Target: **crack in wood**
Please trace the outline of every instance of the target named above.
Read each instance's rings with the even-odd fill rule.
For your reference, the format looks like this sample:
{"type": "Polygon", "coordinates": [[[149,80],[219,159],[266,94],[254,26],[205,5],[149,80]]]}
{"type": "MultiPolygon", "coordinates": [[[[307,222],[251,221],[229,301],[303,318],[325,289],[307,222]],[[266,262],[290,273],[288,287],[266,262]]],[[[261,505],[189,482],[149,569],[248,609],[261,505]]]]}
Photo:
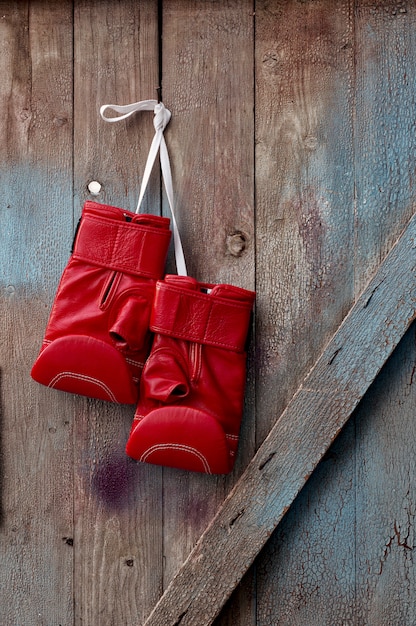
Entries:
{"type": "Polygon", "coordinates": [[[341,347],[337,348],[333,353],[328,361],[328,365],[331,365],[335,359],[336,357],[342,349],[342,345],[341,347]]]}
{"type": "Polygon", "coordinates": [[[277,452],[271,452],[265,460],[264,462],[259,465],[259,470],[262,471],[267,464],[272,460],[276,453],[277,452]]]}
{"type": "Polygon", "coordinates": [[[373,288],[363,305],[363,309],[367,308],[373,296],[377,290],[384,281],[384,279],[380,281],[380,283],[373,288]]]}
{"type": "Polygon", "coordinates": [[[238,519],[242,517],[244,515],[245,511],[245,509],[241,509],[236,515],[229,523],[229,528],[232,528],[238,519]]]}
{"type": "Polygon", "coordinates": [[[181,623],[184,618],[188,612],[189,608],[189,606],[184,612],[180,614],[178,620],[171,626],[180,626],[181,623]]]}

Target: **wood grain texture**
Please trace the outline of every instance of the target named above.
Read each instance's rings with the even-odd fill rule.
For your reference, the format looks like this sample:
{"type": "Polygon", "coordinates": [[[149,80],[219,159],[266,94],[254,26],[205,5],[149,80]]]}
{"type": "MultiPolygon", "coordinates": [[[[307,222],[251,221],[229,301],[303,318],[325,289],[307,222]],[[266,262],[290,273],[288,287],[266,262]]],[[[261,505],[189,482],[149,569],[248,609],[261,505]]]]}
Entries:
{"type": "MultiPolygon", "coordinates": [[[[94,198],[100,202],[116,205],[134,211],[137,205],[141,181],[150,144],[154,134],[152,112],[141,112],[125,121],[114,124],[104,123],[99,114],[99,107],[104,104],[126,104],[157,97],[156,89],[159,83],[158,28],[158,13],[157,0],[146,0],[139,3],[132,1],[115,3],[110,0],[92,2],[75,0],[75,37],[74,80],[75,85],[74,134],[74,167],[76,202],[78,212],[86,199],[91,197],[88,190],[88,183],[96,179],[102,186],[100,194],[94,198]]],[[[159,173],[156,168],[143,202],[142,212],[160,213],[160,192],[159,173]]]]}
{"type": "Polygon", "coordinates": [[[416,606],[414,594],[416,575],[414,552],[415,546],[415,535],[414,531],[416,494],[414,449],[416,436],[415,415],[416,397],[414,379],[416,364],[416,326],[414,323],[371,388],[356,416],[356,473],[358,486],[356,500],[356,588],[355,615],[356,623],[383,626],[394,624],[413,625],[416,621],[416,606]]]}
{"type": "Polygon", "coordinates": [[[353,256],[348,253],[354,242],[354,179],[352,122],[353,34],[349,1],[333,3],[327,0],[304,4],[285,0],[277,2],[257,2],[256,9],[256,283],[257,290],[256,365],[258,430],[257,445],[261,443],[269,431],[277,414],[281,412],[353,302],[353,256]]]}
{"type": "MultiPolygon", "coordinates": [[[[253,35],[253,14],[251,2],[232,1],[228,3],[175,0],[163,4],[163,101],[175,113],[165,137],[170,150],[179,224],[189,274],[202,281],[218,283],[226,282],[250,289],[254,288],[254,136],[253,35]]],[[[238,475],[253,454],[255,430],[253,405],[254,397],[254,380],[251,375],[247,382],[246,395],[247,399],[237,463],[232,475],[225,479],[164,469],[164,583],[166,587],[203,532],[238,475]]]]}
{"type": "Polygon", "coordinates": [[[146,626],[163,623],[167,626],[180,623],[184,626],[210,624],[223,604],[289,508],[293,500],[361,400],[370,385],[416,316],[416,285],[415,266],[416,216],[414,216],[399,241],[390,253],[339,328],[260,448],[258,452],[214,519],[199,541],[146,622],[146,626]]]}
{"type": "MultiPolygon", "coordinates": [[[[366,551],[361,542],[362,529],[355,523],[363,514],[367,524],[371,515],[365,501],[372,498],[372,489],[378,490],[378,479],[369,468],[369,457],[379,458],[384,453],[371,438],[371,426],[365,439],[356,440],[355,422],[348,426],[326,456],[317,473],[301,492],[262,555],[259,565],[257,598],[258,623],[265,626],[274,621],[280,624],[319,625],[341,623],[366,623],[365,567],[359,584],[356,580],[356,569],[366,551]],[[362,465],[370,478],[364,483],[356,477],[362,465]]],[[[412,212],[414,203],[411,181],[414,167],[410,155],[414,154],[415,136],[411,121],[414,104],[414,89],[408,76],[414,76],[413,32],[414,28],[414,8],[395,2],[371,3],[350,3],[351,40],[354,63],[351,73],[351,102],[355,111],[350,123],[353,136],[355,198],[351,206],[355,214],[354,244],[344,248],[343,253],[350,258],[354,257],[354,290],[357,294],[412,212]],[[403,187],[398,179],[403,176],[403,187]]],[[[399,439],[391,439],[388,447],[399,468],[401,444],[399,439]]],[[[389,490],[402,492],[402,480],[399,470],[389,484],[389,490]]],[[[384,513],[387,519],[398,505],[386,499],[384,513]]],[[[387,590],[393,569],[388,572],[379,586],[387,590]]],[[[402,612],[403,620],[396,623],[413,624],[411,613],[402,612]]],[[[389,607],[384,619],[396,624],[389,607]]],[[[336,116],[339,110],[336,106],[329,111],[329,116],[336,116]]],[[[371,417],[377,430],[378,415],[373,412],[371,417]]],[[[413,430],[407,426],[408,437],[414,442],[413,430]]],[[[339,151],[346,151],[345,142],[339,142],[339,151]]],[[[308,21],[308,13],[304,13],[303,20],[308,21]]]]}
{"type": "MultiPolygon", "coordinates": [[[[257,150],[257,284],[263,307],[259,306],[257,333],[257,407],[260,423],[258,438],[260,443],[267,434],[276,416],[286,405],[353,301],[354,293],[354,97],[354,27],[353,2],[323,1],[305,4],[293,2],[258,2],[256,6],[257,150]]],[[[354,589],[354,551],[346,533],[354,519],[354,490],[350,479],[354,469],[354,428],[347,428],[341,442],[329,451],[317,473],[292,505],[290,513],[283,521],[257,560],[257,625],[334,624],[340,614],[347,621],[352,610],[351,601],[354,589]],[[340,454],[344,447],[350,454],[340,454]],[[337,461],[341,455],[344,465],[337,461]]]]}
{"type": "Polygon", "coordinates": [[[324,626],[346,624],[355,624],[355,475],[355,424],[353,416],[337,439],[331,446],[277,528],[258,559],[257,576],[259,583],[257,589],[257,625],[264,626],[276,623],[280,626],[324,626]]]}
{"type": "Polygon", "coordinates": [[[28,130],[31,120],[30,81],[30,47],[28,35],[28,2],[1,2],[2,13],[3,17],[1,27],[1,58],[3,79],[0,102],[1,119],[7,121],[2,128],[2,140],[0,144],[1,161],[4,166],[8,161],[14,162],[23,156],[26,157],[28,150],[28,130]]]}
{"type": "Polygon", "coordinates": [[[360,291],[403,227],[413,213],[416,197],[414,181],[415,167],[416,133],[413,121],[416,102],[415,50],[416,40],[416,6],[412,3],[399,2],[391,0],[381,3],[373,3],[357,0],[355,9],[356,65],[356,114],[354,136],[356,195],[356,211],[355,272],[356,292],[360,291]]]}
{"type": "MultiPolygon", "coordinates": [[[[304,386],[277,425],[275,445],[250,470],[261,486],[243,477],[246,490],[233,492],[213,523],[214,516],[351,306],[414,212],[416,5],[402,0],[226,0],[26,1],[0,2],[0,274],[0,624],[10,625],[142,625],[179,569],[180,573],[155,613],[176,602],[176,617],[151,621],[159,626],[211,623],[229,596],[215,626],[397,626],[416,624],[414,551],[415,335],[414,323],[371,386],[367,372],[379,366],[400,332],[394,323],[371,344],[366,321],[350,345],[335,345],[311,391],[304,386]],[[133,410],[48,390],[30,380],[29,371],[38,351],[59,278],[68,259],[74,227],[92,179],[103,184],[97,200],[134,210],[153,128],[151,112],[112,126],[99,118],[99,105],[152,98],[161,79],[163,99],[174,115],[165,135],[171,155],[179,221],[190,271],[199,280],[226,281],[257,290],[256,313],[250,347],[245,411],[236,469],[227,479],[202,476],[132,462],[123,454],[133,410]],[[351,384],[359,391],[343,394],[333,413],[320,411],[337,403],[326,371],[339,372],[340,390],[348,374],[343,366],[360,340],[362,351],[351,384]],[[324,455],[327,445],[366,386],[370,387],[350,420],[324,455]]],[[[373,292],[370,287],[362,316],[376,320],[399,285],[382,284],[373,292]]],[[[145,199],[144,211],[169,214],[156,171],[145,199]]],[[[415,266],[415,248],[405,260],[415,266]]],[[[167,271],[175,271],[171,254],[167,271]]]]}
{"type": "MultiPolygon", "coordinates": [[[[416,496],[414,451],[416,439],[414,415],[416,403],[412,379],[416,361],[416,347],[413,326],[369,392],[357,414],[355,455],[356,473],[356,585],[355,618],[357,623],[381,626],[392,624],[411,625],[416,623],[414,543],[413,529],[416,496]]],[[[390,244],[392,240],[414,210],[416,200],[414,182],[416,143],[416,129],[413,121],[416,102],[416,38],[416,7],[415,3],[389,2],[372,6],[359,0],[356,4],[356,121],[355,140],[357,201],[356,206],[356,225],[355,283],[358,290],[390,244]]]]}
{"type": "Polygon", "coordinates": [[[172,155],[173,169],[181,231],[190,274],[200,280],[215,282],[232,282],[249,289],[254,286],[254,210],[253,143],[254,123],[253,114],[254,100],[253,77],[253,14],[251,2],[233,0],[224,4],[214,1],[193,3],[189,0],[176,0],[165,4],[163,15],[163,95],[166,105],[176,111],[167,138],[172,155]]]}
{"type": "MultiPolygon", "coordinates": [[[[75,535],[74,540],[75,562],[75,623],[80,624],[133,624],[147,615],[162,592],[162,534],[163,526],[161,469],[136,464],[125,456],[125,447],[134,413],[134,407],[113,405],[108,403],[78,398],[75,422],[75,535]]],[[[74,173],[75,218],[79,215],[84,200],[90,197],[87,186],[94,179],[103,186],[96,200],[131,210],[136,209],[140,185],[148,152],[154,133],[152,112],[144,112],[117,124],[106,124],[99,116],[99,106],[110,103],[125,104],[156,97],[158,82],[158,3],[152,0],[117,3],[98,0],[94,2],[75,1],[74,27],[75,37],[74,62],[74,173]]],[[[160,213],[159,173],[156,168],[142,208],[144,212],[160,213]]]]}
{"type": "Polygon", "coordinates": [[[72,4],[64,0],[59,3],[0,2],[0,70],[2,77],[0,92],[0,110],[2,117],[0,149],[0,318],[2,322],[0,332],[1,421],[0,620],[1,624],[68,624],[73,622],[73,551],[71,543],[73,535],[72,446],[72,402],[36,385],[30,378],[30,369],[40,346],[54,292],[69,249],[72,227],[72,4]]]}

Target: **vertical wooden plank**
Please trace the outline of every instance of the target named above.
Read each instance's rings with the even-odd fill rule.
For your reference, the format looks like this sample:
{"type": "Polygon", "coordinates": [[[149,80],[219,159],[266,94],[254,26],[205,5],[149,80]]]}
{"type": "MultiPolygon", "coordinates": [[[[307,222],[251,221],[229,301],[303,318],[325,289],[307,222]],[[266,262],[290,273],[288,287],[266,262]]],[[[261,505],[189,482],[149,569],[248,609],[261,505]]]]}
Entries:
{"type": "MultiPolygon", "coordinates": [[[[76,419],[75,500],[75,615],[77,624],[141,624],[162,592],[162,512],[161,469],[136,464],[127,458],[124,451],[135,408],[79,398],[76,419]]],[[[145,163],[154,132],[152,112],[144,112],[124,122],[109,125],[99,118],[99,106],[108,103],[125,104],[155,97],[158,84],[158,13],[156,0],[113,2],[109,0],[80,1],[75,0],[74,104],[75,126],[74,130],[75,214],[79,214],[84,200],[88,198],[88,183],[94,179],[103,186],[96,200],[135,211],[145,163]]],[[[156,173],[142,210],[156,213],[160,212],[159,177],[156,173]]]]}
{"type": "MultiPolygon", "coordinates": [[[[174,114],[166,137],[171,156],[179,224],[190,274],[199,280],[216,283],[226,282],[254,290],[254,199],[253,108],[254,104],[253,81],[253,16],[252,3],[245,0],[233,0],[226,3],[183,0],[173,0],[163,4],[163,100],[174,114]]],[[[215,513],[218,505],[252,454],[254,445],[253,382],[249,375],[246,393],[247,401],[236,468],[228,479],[164,469],[164,551],[165,563],[164,586],[168,584],[215,513]]]]}
{"type": "Polygon", "coordinates": [[[44,2],[0,2],[0,112],[2,119],[0,150],[0,316],[1,437],[0,588],[0,623],[5,624],[68,624],[73,622],[72,589],[73,591],[72,403],[31,381],[30,370],[39,349],[56,286],[65,261],[72,228],[72,3],[62,0],[59,4],[44,2]]]}
{"type": "Polygon", "coordinates": [[[354,539],[355,517],[355,432],[353,419],[327,453],[275,532],[258,561],[257,574],[259,582],[257,601],[259,609],[258,624],[262,626],[277,623],[282,626],[320,626],[324,624],[354,624],[355,596],[355,543],[354,539]]]}
{"type": "MultiPolygon", "coordinates": [[[[138,3],[131,0],[122,3],[75,0],[75,126],[74,135],[75,153],[76,209],[80,210],[85,200],[91,197],[88,190],[90,180],[97,180],[103,186],[95,200],[135,211],[137,204],[141,181],[147,156],[154,133],[152,112],[142,112],[124,122],[113,124],[104,123],[99,114],[101,104],[126,104],[146,99],[156,98],[159,81],[158,56],[158,17],[157,0],[148,0],[138,3]]],[[[156,169],[144,199],[141,211],[152,213],[160,213],[159,175],[156,169]]]]}
{"type": "Polygon", "coordinates": [[[356,106],[355,143],[357,207],[356,215],[355,271],[356,294],[362,289],[378,264],[382,260],[413,213],[416,196],[414,181],[416,132],[414,122],[414,113],[416,105],[415,51],[416,41],[415,31],[416,11],[414,4],[390,0],[380,3],[356,0],[356,106]]]}
{"type": "Polygon", "coordinates": [[[357,576],[356,622],[370,625],[385,626],[396,624],[411,626],[416,623],[416,606],[414,594],[416,583],[416,572],[414,555],[415,539],[414,531],[416,492],[415,479],[415,457],[416,427],[414,418],[416,402],[414,378],[416,363],[416,327],[414,323],[370,390],[356,417],[357,443],[357,520],[356,524],[357,576]]]}
{"type": "MultiPolygon", "coordinates": [[[[412,328],[374,385],[357,415],[356,471],[357,475],[356,515],[357,587],[356,622],[380,626],[390,624],[413,625],[416,621],[414,557],[415,473],[414,453],[416,438],[414,419],[415,393],[413,381],[416,359],[414,327],[412,328]]],[[[376,4],[358,0],[356,4],[356,37],[357,53],[356,76],[356,130],[355,137],[357,202],[355,278],[357,289],[362,285],[378,260],[384,256],[401,226],[414,211],[415,195],[414,181],[416,144],[416,131],[414,123],[416,104],[416,6],[412,3],[388,1],[376,4]]]]}
{"type": "MultiPolygon", "coordinates": [[[[335,4],[329,0],[305,3],[287,0],[279,2],[257,1],[256,6],[256,161],[257,286],[258,294],[257,325],[257,388],[258,444],[262,441],[271,427],[273,417],[281,411],[353,301],[354,292],[353,263],[354,189],[353,129],[354,80],[352,2],[346,0],[335,4]]],[[[274,623],[292,625],[336,623],[336,616],[342,613],[347,621],[354,592],[354,548],[344,535],[354,521],[354,430],[348,427],[341,441],[333,447],[317,473],[292,505],[290,512],[257,561],[257,624],[264,626],[274,623]]]]}
{"type": "Polygon", "coordinates": [[[10,3],[2,2],[1,41],[0,39],[2,70],[3,76],[0,101],[0,110],[2,118],[5,122],[2,127],[2,140],[0,144],[2,170],[8,171],[11,162],[25,158],[28,150],[28,129],[30,122],[31,105],[30,100],[30,72],[31,68],[29,51],[28,22],[29,2],[14,2],[10,3]]]}
{"type": "Polygon", "coordinates": [[[353,186],[354,182],[352,140],[352,36],[349,1],[334,4],[325,0],[305,4],[289,0],[274,2],[264,0],[256,4],[256,171],[257,276],[258,414],[258,443],[269,433],[273,417],[281,412],[328,338],[346,314],[353,300],[353,259],[348,253],[353,241],[353,186]]]}

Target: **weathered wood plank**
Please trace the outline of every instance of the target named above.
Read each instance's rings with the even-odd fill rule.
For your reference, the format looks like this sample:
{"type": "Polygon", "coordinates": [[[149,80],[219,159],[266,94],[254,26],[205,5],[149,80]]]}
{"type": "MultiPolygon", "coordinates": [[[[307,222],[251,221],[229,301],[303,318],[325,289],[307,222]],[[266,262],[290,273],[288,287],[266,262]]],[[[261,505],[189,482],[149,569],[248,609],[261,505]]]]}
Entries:
{"type": "Polygon", "coordinates": [[[258,613],[256,626],[269,626],[274,623],[283,626],[317,626],[337,624],[353,625],[355,610],[355,433],[354,418],[351,419],[325,455],[279,525],[256,562],[258,579],[257,596],[258,613]]]}
{"type": "Polygon", "coordinates": [[[58,399],[30,379],[30,369],[39,350],[53,296],[68,249],[66,242],[72,230],[72,3],[63,0],[59,3],[39,2],[0,2],[0,113],[2,117],[0,149],[0,320],[1,431],[0,620],[1,624],[68,624],[73,622],[73,552],[69,538],[73,537],[72,464],[72,403],[70,399],[58,399]]]}
{"type": "Polygon", "coordinates": [[[414,182],[416,139],[414,120],[416,84],[415,70],[416,60],[416,5],[412,3],[398,3],[393,0],[379,3],[356,0],[355,14],[356,54],[356,115],[354,132],[356,196],[356,240],[354,244],[356,293],[360,291],[412,215],[416,199],[416,190],[414,182]]]}
{"type": "MultiPolygon", "coordinates": [[[[371,606],[388,606],[388,589],[393,595],[400,588],[405,592],[408,577],[399,560],[395,561],[397,568],[386,568],[377,585],[380,595],[369,600],[368,589],[375,583],[375,577],[368,583],[366,562],[383,543],[379,539],[371,546],[371,536],[378,537],[377,527],[372,534],[371,519],[377,525],[380,517],[367,503],[377,498],[379,461],[384,455],[377,440],[371,437],[371,427],[367,427],[367,435],[358,439],[355,447],[356,427],[352,422],[331,448],[317,471],[299,495],[258,561],[258,625],[267,626],[271,623],[316,626],[340,622],[381,623],[379,615],[371,622],[371,606]],[[368,480],[357,479],[362,470],[368,480]]],[[[357,295],[373,270],[395,239],[413,210],[415,193],[411,181],[414,166],[412,155],[415,151],[415,132],[411,122],[414,106],[414,5],[400,7],[393,1],[377,5],[373,2],[354,3],[354,50],[355,66],[351,83],[355,112],[350,124],[354,137],[354,153],[357,164],[355,176],[356,190],[355,210],[356,232],[353,244],[344,248],[345,257],[354,261],[355,291],[357,295]],[[403,186],[397,181],[403,174],[403,186]]],[[[389,491],[391,495],[381,516],[390,520],[394,510],[400,512],[402,503],[393,494],[401,494],[404,487],[402,473],[398,471],[389,475],[389,491]]],[[[383,618],[389,623],[414,624],[410,611],[407,620],[393,618],[403,608],[401,602],[391,603],[383,618]]],[[[400,463],[402,445],[400,437],[388,440],[389,454],[400,463]]],[[[371,400],[363,403],[365,413],[371,413],[375,431],[379,430],[380,412],[371,412],[371,400]]],[[[403,426],[410,441],[414,441],[413,429],[405,420],[403,426]]],[[[403,367],[395,352],[393,358],[399,369],[403,367]]],[[[339,106],[335,106],[328,117],[337,116],[339,106]]],[[[345,151],[343,140],[338,150],[345,151]]],[[[391,525],[383,533],[389,536],[391,525]]]]}
{"type": "MultiPolygon", "coordinates": [[[[89,182],[97,177],[102,188],[96,199],[100,202],[116,205],[134,211],[137,205],[141,180],[149,148],[154,132],[152,112],[144,112],[117,124],[106,124],[99,115],[99,106],[110,103],[126,104],[146,99],[156,98],[159,81],[158,26],[158,13],[157,0],[145,0],[139,3],[129,0],[125,2],[75,0],[75,91],[74,172],[76,183],[76,208],[79,212],[84,200],[91,197],[87,187],[89,182]]],[[[142,212],[160,213],[160,184],[158,171],[156,167],[143,202],[142,212]]]]}
{"type": "MultiPolygon", "coordinates": [[[[133,417],[134,407],[118,406],[102,402],[78,398],[75,431],[76,454],[75,459],[75,616],[77,624],[132,624],[139,615],[143,620],[162,593],[162,530],[163,526],[161,469],[136,464],[126,457],[124,449],[133,417]]],[[[155,97],[159,79],[158,64],[158,0],[115,2],[109,0],[75,1],[74,104],[74,151],[75,217],[79,215],[83,203],[89,196],[88,183],[94,179],[103,186],[96,200],[132,210],[136,209],[140,185],[148,152],[154,133],[152,112],[144,112],[117,124],[105,124],[98,115],[100,106],[107,103],[125,104],[155,97]]],[[[161,210],[159,174],[156,168],[142,210],[158,214],[161,210]]]]}
{"type": "Polygon", "coordinates": [[[416,313],[416,283],[415,268],[416,246],[416,215],[356,303],[279,419],[245,472],[147,620],[145,626],[151,626],[162,623],[167,626],[176,624],[201,626],[210,624],[277,525],[325,452],[334,440],[415,317],[416,313]]]}
{"type": "MultiPolygon", "coordinates": [[[[257,245],[256,266],[258,301],[256,344],[258,444],[265,438],[278,414],[282,411],[350,307],[354,297],[354,257],[351,253],[354,241],[354,163],[353,140],[354,70],[353,2],[324,0],[304,4],[290,0],[272,2],[256,1],[256,187],[257,191],[256,220],[257,245]]],[[[294,503],[292,513],[267,545],[257,561],[257,625],[284,624],[313,626],[313,614],[320,623],[334,623],[330,615],[345,614],[349,602],[348,583],[354,576],[354,552],[345,540],[343,519],[348,520],[354,511],[348,509],[348,503],[353,504],[354,491],[344,492],[350,478],[340,473],[331,480],[322,481],[322,473],[294,503]],[[331,549],[322,550],[322,542],[329,526],[331,530],[331,549]]],[[[352,437],[355,432],[349,428],[347,436],[352,437]]]]}
{"type": "Polygon", "coordinates": [[[28,34],[28,2],[9,2],[1,1],[1,7],[4,15],[1,26],[1,43],[2,83],[0,95],[0,111],[1,117],[5,122],[2,127],[2,139],[0,146],[1,165],[6,169],[9,163],[26,157],[28,149],[28,129],[31,119],[30,84],[30,60],[28,34]]]}
{"type": "Polygon", "coordinates": [[[254,181],[253,177],[254,159],[253,137],[254,133],[253,36],[253,15],[252,4],[246,0],[231,0],[225,5],[214,0],[196,3],[189,0],[176,0],[166,3],[163,14],[163,95],[166,105],[171,107],[174,114],[167,136],[171,153],[181,231],[188,262],[188,274],[207,281],[236,283],[245,288],[251,288],[254,282],[253,264],[254,256],[254,181]]]}
{"type": "Polygon", "coordinates": [[[352,121],[353,40],[350,1],[334,2],[321,0],[306,5],[288,0],[273,2],[263,0],[256,3],[256,261],[257,311],[256,341],[257,345],[257,405],[258,421],[257,444],[261,443],[270,430],[275,414],[282,411],[353,302],[353,256],[348,254],[354,242],[354,183],[352,121]]]}
{"type": "Polygon", "coordinates": [[[356,416],[356,468],[358,488],[356,498],[356,588],[355,615],[356,623],[389,626],[393,624],[412,626],[416,623],[416,609],[415,594],[416,582],[414,521],[415,517],[416,487],[415,481],[416,469],[415,449],[416,435],[415,409],[416,405],[416,391],[414,381],[416,362],[416,325],[414,323],[369,391],[356,416]]]}
{"type": "MultiPolygon", "coordinates": [[[[415,413],[416,400],[412,376],[416,361],[415,327],[407,335],[373,386],[356,416],[356,513],[355,517],[356,583],[355,619],[357,623],[410,626],[416,623],[414,543],[413,526],[416,499],[415,470],[415,448],[416,444],[415,413]]],[[[356,289],[360,288],[414,209],[416,198],[414,180],[416,145],[416,129],[414,123],[416,100],[416,4],[390,1],[381,4],[356,1],[356,123],[355,140],[357,201],[356,206],[356,244],[355,265],[356,289]]]]}
{"type": "MultiPolygon", "coordinates": [[[[254,99],[253,76],[253,13],[251,1],[233,0],[224,4],[213,1],[196,3],[191,0],[173,0],[163,4],[163,47],[162,98],[173,114],[166,138],[171,156],[179,223],[189,273],[201,281],[231,283],[250,289],[254,289],[254,151],[253,144],[254,124],[253,113],[254,99]]],[[[247,385],[247,402],[236,468],[229,478],[216,478],[164,469],[164,554],[165,560],[164,587],[168,584],[189,553],[215,513],[236,478],[253,454],[255,433],[253,408],[254,382],[252,378],[247,385]]]]}

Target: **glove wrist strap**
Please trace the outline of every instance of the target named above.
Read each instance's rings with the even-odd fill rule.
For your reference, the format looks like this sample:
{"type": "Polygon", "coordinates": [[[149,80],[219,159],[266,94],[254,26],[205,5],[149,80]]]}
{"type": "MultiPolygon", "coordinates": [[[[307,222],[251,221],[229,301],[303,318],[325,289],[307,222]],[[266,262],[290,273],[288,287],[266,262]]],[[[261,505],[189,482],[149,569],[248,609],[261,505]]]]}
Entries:
{"type": "Polygon", "coordinates": [[[113,270],[157,280],[163,274],[166,255],[170,239],[170,233],[169,229],[155,228],[129,222],[122,222],[84,213],[77,235],[73,252],[73,257],[82,261],[113,270]]]}
{"type": "Polygon", "coordinates": [[[159,281],[157,285],[150,326],[153,332],[189,341],[226,349],[237,352],[244,352],[250,319],[253,297],[252,292],[246,292],[247,296],[246,301],[228,299],[214,295],[185,289],[159,281]]]}

